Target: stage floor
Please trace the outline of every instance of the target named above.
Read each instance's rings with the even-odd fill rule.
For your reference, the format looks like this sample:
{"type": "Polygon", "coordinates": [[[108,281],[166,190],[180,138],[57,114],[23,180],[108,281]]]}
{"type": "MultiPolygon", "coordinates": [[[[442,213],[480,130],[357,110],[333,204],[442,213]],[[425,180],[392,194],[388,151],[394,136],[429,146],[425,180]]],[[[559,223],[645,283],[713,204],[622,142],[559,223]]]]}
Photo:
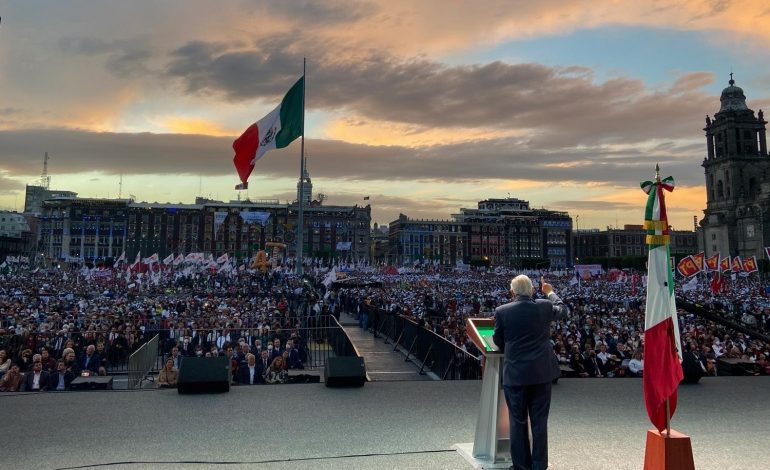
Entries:
{"type": "MultiPolygon", "coordinates": [[[[472,442],[481,382],[421,382],[374,382],[355,389],[329,389],[320,384],[238,387],[222,395],[179,395],[174,391],[120,391],[26,394],[0,394],[3,451],[0,455],[0,468],[24,468],[49,469],[109,467],[124,469],[247,469],[294,470],[317,469],[471,469],[451,445],[472,442]]],[[[549,428],[551,469],[559,470],[641,469],[648,422],[642,400],[641,379],[562,379],[554,390],[549,428]]],[[[698,385],[680,387],[680,405],[673,422],[674,428],[691,436],[697,470],[741,470],[770,468],[770,407],[766,406],[770,383],[769,377],[726,377],[705,379],[698,385]]]]}

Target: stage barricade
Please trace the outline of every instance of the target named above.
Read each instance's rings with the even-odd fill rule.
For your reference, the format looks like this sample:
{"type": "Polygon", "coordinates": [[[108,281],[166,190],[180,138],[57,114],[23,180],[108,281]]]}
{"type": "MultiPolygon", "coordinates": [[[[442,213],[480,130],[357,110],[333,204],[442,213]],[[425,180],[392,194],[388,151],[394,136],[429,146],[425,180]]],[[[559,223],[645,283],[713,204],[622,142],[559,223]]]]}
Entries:
{"type": "Polygon", "coordinates": [[[421,326],[412,319],[399,315],[389,313],[379,309],[373,309],[370,313],[370,323],[375,337],[383,336],[386,343],[392,343],[395,351],[401,348],[406,354],[405,361],[416,359],[421,365],[420,373],[425,373],[426,368],[443,380],[476,380],[481,379],[481,363],[479,359],[451,343],[439,335],[421,326]]]}
{"type": "Polygon", "coordinates": [[[152,339],[144,344],[128,358],[128,389],[140,388],[144,379],[149,375],[151,371],[158,369],[158,359],[159,341],[160,335],[156,334],[152,339]]]}

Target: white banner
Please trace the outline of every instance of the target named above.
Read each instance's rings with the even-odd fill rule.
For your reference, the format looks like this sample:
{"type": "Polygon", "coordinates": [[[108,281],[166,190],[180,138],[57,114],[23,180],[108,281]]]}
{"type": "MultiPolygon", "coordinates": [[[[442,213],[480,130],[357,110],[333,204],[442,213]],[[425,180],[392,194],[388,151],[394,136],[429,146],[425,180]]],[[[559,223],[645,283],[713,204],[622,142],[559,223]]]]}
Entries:
{"type": "Polygon", "coordinates": [[[215,212],[214,217],[214,232],[216,233],[218,232],[218,228],[220,227],[227,217],[228,213],[223,211],[219,211],[221,212],[215,212]]]}
{"type": "Polygon", "coordinates": [[[268,212],[253,212],[241,211],[240,214],[241,217],[246,224],[257,223],[261,224],[263,226],[265,225],[271,214],[268,212]]]}

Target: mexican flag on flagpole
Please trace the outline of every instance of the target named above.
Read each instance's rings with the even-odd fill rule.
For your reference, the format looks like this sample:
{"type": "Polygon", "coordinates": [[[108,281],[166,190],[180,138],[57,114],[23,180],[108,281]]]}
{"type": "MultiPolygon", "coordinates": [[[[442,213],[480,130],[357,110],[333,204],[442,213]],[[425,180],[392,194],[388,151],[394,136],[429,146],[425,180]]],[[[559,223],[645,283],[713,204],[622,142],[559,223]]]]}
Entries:
{"type": "Polygon", "coordinates": [[[243,134],[232,143],[235,154],[233,161],[241,182],[235,189],[248,189],[248,179],[256,162],[269,150],[286,147],[299,136],[303,135],[304,81],[304,75],[292,86],[281,102],[281,104],[261,119],[247,128],[243,134]]]}
{"type": "Polygon", "coordinates": [[[673,272],[670,264],[669,231],[664,196],[664,191],[674,191],[674,181],[671,176],[661,181],[659,174],[659,169],[656,164],[656,182],[646,181],[641,184],[641,188],[649,195],[646,206],[644,227],[646,231],[646,242],[649,247],[646,308],[645,313],[644,358],[643,391],[648,415],[651,421],[660,432],[667,428],[667,399],[669,404],[668,410],[669,418],[674,414],[677,402],[677,387],[683,377],[681,362],[680,340],[675,301],[673,272]]]}

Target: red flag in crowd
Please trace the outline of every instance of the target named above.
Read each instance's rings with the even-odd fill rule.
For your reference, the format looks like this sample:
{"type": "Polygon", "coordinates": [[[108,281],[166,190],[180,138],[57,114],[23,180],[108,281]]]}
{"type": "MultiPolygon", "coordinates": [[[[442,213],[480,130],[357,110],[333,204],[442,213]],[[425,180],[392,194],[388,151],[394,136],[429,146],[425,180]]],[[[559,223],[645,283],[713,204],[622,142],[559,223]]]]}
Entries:
{"type": "Polygon", "coordinates": [[[681,259],[677,266],[677,270],[681,276],[688,278],[696,274],[700,271],[692,255],[681,259]]]}
{"type": "Polygon", "coordinates": [[[724,273],[725,272],[729,272],[731,268],[730,258],[728,257],[724,257],[720,262],[720,271],[724,273]]]}
{"type": "Polygon", "coordinates": [[[744,272],[750,273],[758,271],[757,265],[756,258],[755,256],[751,256],[751,257],[743,259],[742,262],[742,267],[744,272]]]}
{"type": "Polygon", "coordinates": [[[710,285],[711,289],[713,295],[717,295],[722,289],[723,281],[722,275],[719,271],[713,274],[710,285]]]}
{"type": "Polygon", "coordinates": [[[743,264],[742,264],[740,256],[735,256],[732,261],[732,271],[738,273],[736,272],[741,272],[743,269],[743,264]]]}
{"type": "Polygon", "coordinates": [[[719,260],[720,254],[719,252],[715,252],[712,256],[707,259],[706,260],[706,265],[708,270],[711,271],[718,271],[719,269],[719,260]]]}
{"type": "Polygon", "coordinates": [[[699,252],[699,253],[692,255],[691,256],[697,267],[699,272],[704,270],[704,266],[705,254],[704,252],[699,252]]]}

